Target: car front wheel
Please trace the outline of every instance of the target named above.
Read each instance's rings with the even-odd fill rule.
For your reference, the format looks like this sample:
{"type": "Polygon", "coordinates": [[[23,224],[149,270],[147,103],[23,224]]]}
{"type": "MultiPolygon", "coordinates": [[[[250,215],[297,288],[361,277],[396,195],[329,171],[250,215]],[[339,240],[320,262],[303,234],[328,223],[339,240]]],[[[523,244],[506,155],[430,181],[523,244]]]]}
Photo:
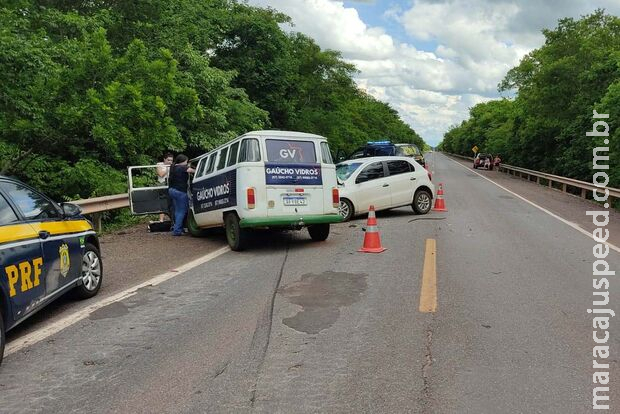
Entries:
{"type": "Polygon", "coordinates": [[[340,199],[339,210],[338,208],[339,213],[343,218],[344,223],[345,222],[350,221],[354,213],[354,208],[352,204],[349,200],[345,199],[340,199]]]}
{"type": "Polygon", "coordinates": [[[432,204],[432,197],[429,191],[425,190],[419,190],[415,193],[413,202],[412,207],[415,213],[420,214],[427,214],[431,210],[432,204]]]}
{"type": "Polygon", "coordinates": [[[81,284],[75,288],[75,293],[79,298],[84,299],[92,297],[96,295],[101,287],[103,274],[103,265],[100,256],[99,250],[91,243],[86,243],[82,257],[81,280],[81,284]]]}

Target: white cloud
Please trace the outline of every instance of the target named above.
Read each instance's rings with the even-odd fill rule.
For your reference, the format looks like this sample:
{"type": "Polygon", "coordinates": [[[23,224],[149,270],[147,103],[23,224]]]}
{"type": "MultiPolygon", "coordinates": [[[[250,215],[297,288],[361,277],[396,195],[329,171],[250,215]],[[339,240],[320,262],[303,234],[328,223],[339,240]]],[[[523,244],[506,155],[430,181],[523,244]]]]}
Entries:
{"type": "Polygon", "coordinates": [[[591,13],[596,7],[606,7],[610,13],[620,13],[620,0],[548,0],[544,2],[529,0],[416,0],[408,7],[393,3],[383,14],[384,21],[400,26],[410,37],[405,44],[396,41],[385,28],[370,26],[363,21],[355,8],[345,6],[342,1],[324,0],[249,0],[252,5],[273,7],[292,17],[294,27],[288,29],[308,34],[323,48],[339,50],[346,60],[356,65],[360,72],[357,79],[358,85],[380,100],[390,103],[411,126],[430,144],[438,143],[447,129],[468,116],[468,107],[497,97],[497,85],[511,67],[515,66],[526,53],[542,44],[544,38],[540,32],[543,27],[553,28],[559,18],[591,13]],[[425,52],[414,45],[424,45],[428,49],[428,44],[437,46],[425,52]]]}

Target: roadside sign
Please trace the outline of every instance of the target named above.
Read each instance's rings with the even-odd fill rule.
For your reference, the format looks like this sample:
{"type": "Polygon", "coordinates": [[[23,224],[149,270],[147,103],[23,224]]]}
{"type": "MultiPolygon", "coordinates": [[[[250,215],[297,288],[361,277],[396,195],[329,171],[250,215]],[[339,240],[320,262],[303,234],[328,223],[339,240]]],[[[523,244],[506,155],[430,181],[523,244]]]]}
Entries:
{"type": "Polygon", "coordinates": [[[476,146],[475,145],[472,149],[473,152],[476,153],[478,152],[479,148],[476,146]]]}

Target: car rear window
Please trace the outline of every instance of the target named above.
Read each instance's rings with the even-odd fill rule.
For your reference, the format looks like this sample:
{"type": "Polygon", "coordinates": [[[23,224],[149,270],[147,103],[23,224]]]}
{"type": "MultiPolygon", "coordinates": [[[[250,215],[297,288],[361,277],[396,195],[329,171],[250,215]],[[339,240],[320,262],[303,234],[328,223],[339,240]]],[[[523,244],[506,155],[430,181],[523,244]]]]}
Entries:
{"type": "Polygon", "coordinates": [[[417,147],[413,145],[403,145],[398,147],[399,148],[401,153],[405,156],[412,156],[419,155],[420,153],[417,147]]]}
{"type": "Polygon", "coordinates": [[[266,141],[267,157],[269,162],[275,162],[285,164],[317,163],[317,161],[314,142],[310,141],[268,139],[266,141]]]}

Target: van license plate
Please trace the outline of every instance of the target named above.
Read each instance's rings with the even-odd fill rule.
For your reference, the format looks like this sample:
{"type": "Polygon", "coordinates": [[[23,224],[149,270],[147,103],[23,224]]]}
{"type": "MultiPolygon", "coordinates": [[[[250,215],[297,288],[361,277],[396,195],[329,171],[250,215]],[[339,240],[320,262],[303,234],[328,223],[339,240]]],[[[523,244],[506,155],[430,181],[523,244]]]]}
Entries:
{"type": "Polygon", "coordinates": [[[307,199],[304,197],[285,197],[287,196],[283,197],[283,204],[286,206],[306,206],[307,204],[307,199]]]}

